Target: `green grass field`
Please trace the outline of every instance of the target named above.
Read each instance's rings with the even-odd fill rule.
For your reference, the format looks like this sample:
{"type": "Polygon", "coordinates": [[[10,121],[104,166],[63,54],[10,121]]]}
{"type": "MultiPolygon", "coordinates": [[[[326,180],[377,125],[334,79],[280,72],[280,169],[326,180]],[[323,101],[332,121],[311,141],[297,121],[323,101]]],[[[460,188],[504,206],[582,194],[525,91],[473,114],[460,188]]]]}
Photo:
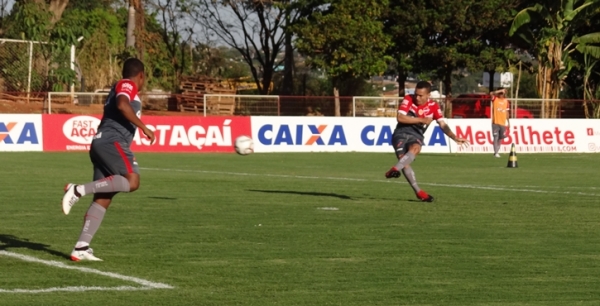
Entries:
{"type": "Polygon", "coordinates": [[[136,154],[142,170],[142,186],[138,192],[117,196],[91,246],[104,262],[71,263],[67,258],[78,236],[90,198],[84,198],[64,217],[59,204],[65,182],[85,183],[91,179],[91,166],[86,153],[2,153],[0,185],[0,256],[0,305],[496,305],[600,305],[600,154],[519,155],[519,169],[506,169],[507,157],[495,159],[490,155],[421,155],[413,165],[422,188],[436,197],[436,203],[418,203],[404,178],[386,182],[382,175],[394,162],[393,154],[259,154],[243,157],[232,154],[136,154]],[[174,289],[128,290],[143,287],[131,281],[67,268],[83,267],[170,285],[174,289]],[[30,293],[34,290],[78,287],[108,290],[104,291],[30,293]],[[55,266],[23,260],[8,254],[54,262],[55,266]],[[19,288],[24,292],[6,292],[19,288]]]}

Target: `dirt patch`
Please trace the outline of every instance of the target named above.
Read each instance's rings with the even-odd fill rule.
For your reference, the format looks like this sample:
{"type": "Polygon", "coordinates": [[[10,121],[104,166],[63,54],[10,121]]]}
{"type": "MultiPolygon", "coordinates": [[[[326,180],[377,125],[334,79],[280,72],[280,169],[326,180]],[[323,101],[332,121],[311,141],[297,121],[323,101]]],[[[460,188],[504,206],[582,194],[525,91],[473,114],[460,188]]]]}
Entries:
{"type": "Polygon", "coordinates": [[[5,114],[43,114],[43,103],[35,102],[25,103],[27,102],[17,102],[4,100],[0,100],[0,113],[5,114]]]}

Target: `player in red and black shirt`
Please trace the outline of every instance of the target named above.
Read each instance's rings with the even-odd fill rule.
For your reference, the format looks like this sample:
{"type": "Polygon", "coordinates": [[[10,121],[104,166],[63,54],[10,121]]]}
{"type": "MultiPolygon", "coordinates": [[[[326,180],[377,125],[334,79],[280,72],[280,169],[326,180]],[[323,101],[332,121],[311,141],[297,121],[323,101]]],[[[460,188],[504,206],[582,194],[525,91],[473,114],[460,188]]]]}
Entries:
{"type": "Polygon", "coordinates": [[[122,74],[123,79],[116,83],[112,88],[105,103],[103,117],[91,145],[89,154],[94,168],[93,177],[93,182],[81,185],[67,184],[62,202],[62,208],[65,215],[69,213],[73,205],[84,195],[93,194],[93,201],[86,213],[83,229],[71,255],[71,259],[75,261],[84,260],[101,260],[94,256],[89,244],[102,221],[105,213],[115,195],[120,192],[132,192],[138,189],[140,178],[137,163],[130,147],[138,127],[153,143],[155,139],[154,133],[140,120],[141,112],[141,101],[138,96],[138,92],[142,87],[145,81],[144,66],[140,60],[132,58],[125,61],[122,74]]]}
{"type": "Polygon", "coordinates": [[[414,95],[407,95],[399,106],[397,118],[397,125],[392,138],[392,144],[399,162],[385,174],[386,178],[396,178],[400,177],[400,170],[404,173],[406,179],[413,189],[418,199],[425,202],[433,202],[434,198],[418,187],[414,172],[410,166],[420,152],[424,141],[424,133],[431,122],[435,120],[442,129],[444,133],[459,145],[468,144],[467,139],[457,138],[445,121],[442,113],[437,103],[429,99],[430,97],[431,83],[423,81],[417,83],[414,95]]]}

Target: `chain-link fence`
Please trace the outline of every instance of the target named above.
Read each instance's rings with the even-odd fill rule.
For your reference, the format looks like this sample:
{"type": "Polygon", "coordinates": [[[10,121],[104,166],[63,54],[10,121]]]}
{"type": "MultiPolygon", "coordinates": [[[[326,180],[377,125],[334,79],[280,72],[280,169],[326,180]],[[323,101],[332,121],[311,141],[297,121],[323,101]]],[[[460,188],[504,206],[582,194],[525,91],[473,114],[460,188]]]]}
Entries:
{"type": "Polygon", "coordinates": [[[5,39],[0,39],[0,91],[11,93],[32,93],[44,91],[48,85],[48,74],[49,56],[43,45],[44,43],[28,41],[5,39]]]}

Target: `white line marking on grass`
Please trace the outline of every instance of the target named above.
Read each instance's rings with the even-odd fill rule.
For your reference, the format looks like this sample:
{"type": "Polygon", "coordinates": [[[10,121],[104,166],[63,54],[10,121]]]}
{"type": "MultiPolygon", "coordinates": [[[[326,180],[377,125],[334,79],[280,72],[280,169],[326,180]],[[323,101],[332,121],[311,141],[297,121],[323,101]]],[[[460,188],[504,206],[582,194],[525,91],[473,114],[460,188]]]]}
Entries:
{"type": "Polygon", "coordinates": [[[318,207],[320,208],[316,208],[320,210],[333,211],[337,211],[340,209],[336,207],[318,207]]]}
{"type": "Polygon", "coordinates": [[[14,258],[29,262],[39,263],[50,266],[63,269],[81,271],[79,272],[95,274],[138,284],[144,287],[132,287],[128,286],[114,287],[72,287],[52,288],[35,290],[21,289],[13,289],[9,290],[5,289],[0,289],[0,292],[35,293],[47,292],[43,290],[60,291],[77,291],[112,290],[122,291],[129,290],[171,289],[175,288],[167,284],[153,282],[139,278],[119,274],[110,272],[106,272],[91,268],[68,265],[63,262],[39,259],[35,257],[1,250],[0,255],[14,258]]]}
{"type": "Polygon", "coordinates": [[[130,286],[110,287],[94,287],[78,286],[76,287],[56,287],[41,289],[0,289],[0,293],[27,293],[34,294],[38,293],[61,292],[73,292],[96,291],[132,291],[151,290],[156,288],[146,287],[134,287],[130,286]]]}
{"type": "MultiPolygon", "coordinates": [[[[354,178],[334,177],[303,176],[299,175],[291,175],[269,174],[265,173],[261,174],[257,173],[230,172],[220,171],[195,170],[183,169],[148,168],[147,168],[139,168],[142,170],[174,172],[194,173],[217,174],[244,176],[249,176],[270,177],[281,178],[304,179],[312,179],[333,180],[344,181],[367,182],[390,183],[394,183],[394,181],[388,180],[378,180],[354,178]]],[[[600,194],[579,192],[563,191],[553,191],[533,189],[527,189],[513,188],[514,186],[501,187],[497,185],[489,186],[485,186],[462,184],[448,184],[426,183],[419,183],[419,185],[423,185],[445,187],[453,188],[472,189],[524,192],[535,193],[558,194],[563,194],[589,196],[600,196],[600,194]]],[[[560,187],[529,186],[527,187],[542,188],[558,188],[560,187]]]]}

